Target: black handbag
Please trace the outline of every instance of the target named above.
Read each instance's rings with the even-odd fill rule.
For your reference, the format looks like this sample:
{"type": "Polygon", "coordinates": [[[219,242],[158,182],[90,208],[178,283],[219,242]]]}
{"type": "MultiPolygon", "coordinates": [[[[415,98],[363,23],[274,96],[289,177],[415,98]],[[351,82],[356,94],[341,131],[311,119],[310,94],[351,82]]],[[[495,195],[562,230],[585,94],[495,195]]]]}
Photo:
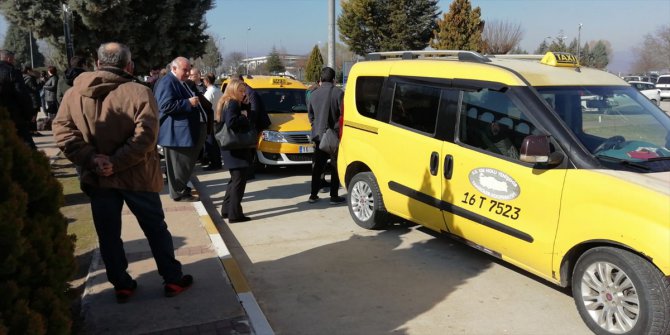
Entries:
{"type": "Polygon", "coordinates": [[[258,136],[258,132],[253,124],[245,131],[235,131],[225,124],[223,124],[218,132],[216,132],[215,136],[220,148],[226,150],[245,149],[254,148],[257,146],[258,136]]]}
{"type": "Polygon", "coordinates": [[[328,103],[329,107],[328,114],[328,127],[324,133],[320,137],[319,150],[323,151],[331,155],[336,155],[338,151],[339,143],[340,142],[339,137],[337,133],[334,129],[335,117],[333,110],[331,98],[332,94],[332,87],[328,94],[328,103]]]}

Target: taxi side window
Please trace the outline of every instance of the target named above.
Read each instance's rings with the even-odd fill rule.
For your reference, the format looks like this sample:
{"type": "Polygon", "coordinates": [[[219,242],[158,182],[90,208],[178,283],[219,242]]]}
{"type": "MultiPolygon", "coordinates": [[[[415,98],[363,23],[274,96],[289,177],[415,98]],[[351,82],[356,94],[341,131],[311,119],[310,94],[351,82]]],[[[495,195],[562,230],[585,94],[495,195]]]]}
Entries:
{"type": "Polygon", "coordinates": [[[356,91],[355,93],[357,111],[362,115],[371,118],[376,119],[378,115],[381,90],[382,89],[385,77],[362,76],[357,78],[356,85],[356,91]]]}
{"type": "Polygon", "coordinates": [[[459,142],[467,144],[500,155],[515,159],[519,159],[519,149],[524,138],[533,133],[536,128],[523,114],[520,109],[505,93],[487,89],[483,89],[476,92],[464,92],[460,111],[459,132],[459,142]]]}
{"type": "Polygon", "coordinates": [[[429,134],[435,134],[437,116],[440,102],[440,96],[441,90],[438,88],[422,85],[406,83],[396,83],[392,102],[391,117],[392,122],[398,124],[429,134]]]}

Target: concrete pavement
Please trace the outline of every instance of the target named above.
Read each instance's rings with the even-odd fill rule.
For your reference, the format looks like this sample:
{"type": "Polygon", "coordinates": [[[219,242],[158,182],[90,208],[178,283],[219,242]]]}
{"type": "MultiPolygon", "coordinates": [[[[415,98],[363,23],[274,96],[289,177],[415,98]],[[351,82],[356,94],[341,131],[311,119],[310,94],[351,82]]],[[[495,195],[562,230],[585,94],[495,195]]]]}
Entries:
{"type": "MultiPolygon", "coordinates": [[[[129,272],[138,282],[138,290],[126,305],[116,303],[112,285],[107,281],[103,264],[97,248],[94,253],[86,281],[81,311],[85,326],[84,331],[88,334],[274,334],[265,319],[235,261],[230,254],[209,214],[216,209],[206,207],[202,202],[173,202],[164,190],[161,195],[167,223],[173,238],[177,259],[182,263],[184,273],[194,275],[194,284],[190,289],[174,298],[163,297],[162,279],[158,274],[148,244],[135,218],[128,209],[124,207],[122,235],[129,264],[129,272]]],[[[50,132],[44,131],[45,136],[34,138],[38,146],[53,162],[65,159],[56,146],[50,132]]],[[[221,178],[228,178],[228,174],[221,172],[221,178]]]]}

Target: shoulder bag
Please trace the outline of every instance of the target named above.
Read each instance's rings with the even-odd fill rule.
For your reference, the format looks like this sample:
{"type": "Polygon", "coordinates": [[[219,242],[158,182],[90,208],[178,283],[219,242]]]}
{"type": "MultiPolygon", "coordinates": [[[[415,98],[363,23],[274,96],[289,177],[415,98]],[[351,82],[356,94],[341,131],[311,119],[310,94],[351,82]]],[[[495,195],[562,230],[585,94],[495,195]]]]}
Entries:
{"type": "Polygon", "coordinates": [[[332,93],[332,88],[331,88],[328,95],[328,104],[329,108],[328,113],[328,126],[326,130],[320,137],[319,149],[331,155],[335,155],[337,153],[339,145],[339,136],[333,128],[334,121],[334,116],[332,112],[332,103],[331,99],[332,93]]]}
{"type": "Polygon", "coordinates": [[[253,123],[246,129],[242,131],[236,131],[230,128],[227,124],[223,123],[220,128],[215,134],[215,137],[221,149],[227,150],[244,149],[255,148],[258,140],[258,131],[253,123]]]}

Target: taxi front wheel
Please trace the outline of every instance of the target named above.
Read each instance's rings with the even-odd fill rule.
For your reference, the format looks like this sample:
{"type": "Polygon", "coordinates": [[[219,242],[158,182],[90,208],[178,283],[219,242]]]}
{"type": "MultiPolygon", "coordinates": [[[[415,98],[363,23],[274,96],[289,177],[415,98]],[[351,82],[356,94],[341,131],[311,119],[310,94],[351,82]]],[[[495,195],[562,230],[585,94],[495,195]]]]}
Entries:
{"type": "Polygon", "coordinates": [[[597,247],[588,251],[581,256],[576,264],[572,279],[572,290],[576,306],[583,320],[594,333],[603,335],[620,334],[668,334],[670,330],[670,283],[656,267],[646,260],[628,251],[609,247],[597,247]]]}
{"type": "Polygon", "coordinates": [[[351,215],[358,226],[368,229],[382,229],[389,223],[390,217],[386,211],[383,202],[381,193],[375,177],[371,172],[364,172],[355,175],[350,182],[348,192],[349,196],[348,207],[351,215]]]}

